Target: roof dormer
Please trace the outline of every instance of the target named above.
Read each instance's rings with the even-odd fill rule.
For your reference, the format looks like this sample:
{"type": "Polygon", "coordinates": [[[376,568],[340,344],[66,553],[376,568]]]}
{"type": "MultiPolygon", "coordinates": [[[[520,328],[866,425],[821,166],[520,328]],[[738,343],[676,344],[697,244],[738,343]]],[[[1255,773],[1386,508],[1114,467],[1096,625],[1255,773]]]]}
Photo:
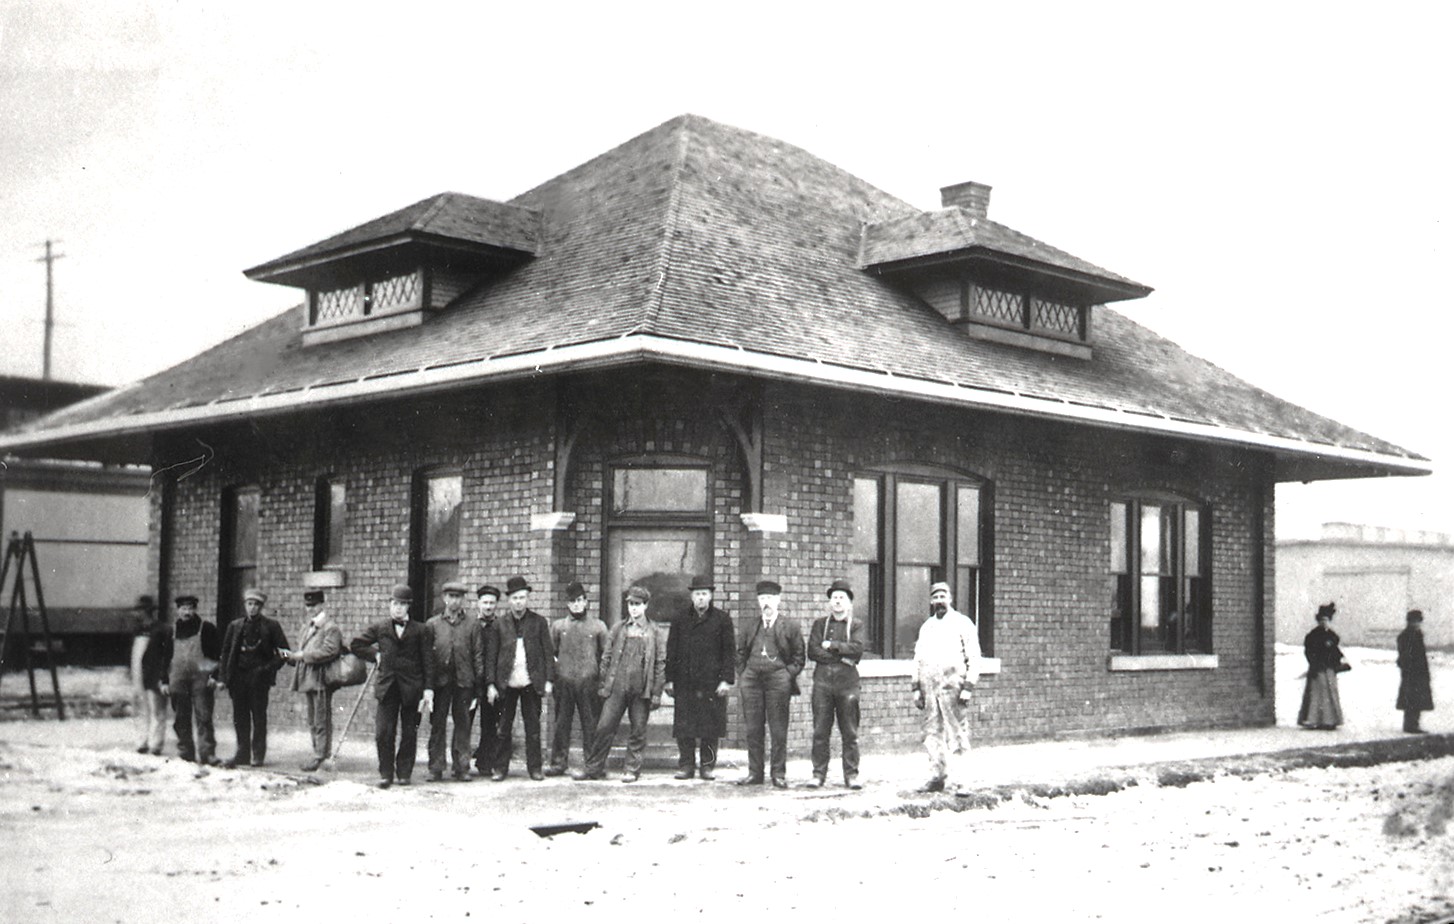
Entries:
{"type": "Polygon", "coordinates": [[[1106,302],[1144,297],[1153,290],[987,219],[991,186],[969,182],[941,188],[942,209],[869,224],[863,228],[860,267],[911,291],[973,337],[1065,355],[1091,357],[1093,308],[1106,302]]]}
{"type": "Polygon", "coordinates": [[[540,214],[535,210],[454,193],[443,193],[245,271],[249,279],[303,288],[307,293],[307,321],[302,339],[305,346],[419,325],[431,314],[493,275],[500,274],[534,257],[540,237],[540,214]]]}

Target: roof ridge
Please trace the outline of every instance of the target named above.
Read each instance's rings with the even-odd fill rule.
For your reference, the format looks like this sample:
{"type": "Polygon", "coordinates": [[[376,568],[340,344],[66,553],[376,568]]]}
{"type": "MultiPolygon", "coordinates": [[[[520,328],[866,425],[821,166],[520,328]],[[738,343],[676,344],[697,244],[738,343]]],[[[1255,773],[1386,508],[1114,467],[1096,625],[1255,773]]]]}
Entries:
{"type": "Polygon", "coordinates": [[[653,291],[648,297],[641,329],[653,332],[664,301],[667,278],[670,273],[674,243],[680,216],[682,193],[682,176],[684,172],[689,142],[690,116],[682,117],[663,228],[662,247],[657,263],[657,271],[653,286],[653,291]]]}
{"type": "Polygon", "coordinates": [[[429,224],[444,210],[446,202],[454,194],[448,190],[429,197],[433,200],[424,213],[411,224],[412,229],[421,231],[427,230],[429,224]]]}

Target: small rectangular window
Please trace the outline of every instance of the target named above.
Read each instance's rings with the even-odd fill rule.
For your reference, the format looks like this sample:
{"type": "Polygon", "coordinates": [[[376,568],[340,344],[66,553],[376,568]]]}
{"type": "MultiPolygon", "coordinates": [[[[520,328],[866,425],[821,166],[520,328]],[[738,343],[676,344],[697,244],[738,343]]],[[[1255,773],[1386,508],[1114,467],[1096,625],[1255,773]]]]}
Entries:
{"type": "Polygon", "coordinates": [[[321,570],[342,565],[343,544],[346,527],[346,489],[343,480],[326,477],[318,479],[315,496],[314,564],[314,570],[321,570]]]}
{"type": "Polygon", "coordinates": [[[704,468],[634,468],[623,467],[614,469],[612,483],[612,515],[676,513],[707,513],[708,483],[708,470],[704,468]]]}
{"type": "Polygon", "coordinates": [[[242,594],[256,582],[258,564],[260,505],[260,489],[256,486],[239,486],[224,492],[222,516],[222,539],[218,621],[219,627],[244,613],[242,594]]]}
{"type": "Polygon", "coordinates": [[[415,615],[429,616],[442,607],[442,585],[457,578],[459,574],[461,523],[463,499],[463,482],[461,474],[442,472],[425,475],[418,484],[417,515],[421,518],[416,535],[418,554],[416,574],[423,583],[423,600],[416,599],[415,615]]]}

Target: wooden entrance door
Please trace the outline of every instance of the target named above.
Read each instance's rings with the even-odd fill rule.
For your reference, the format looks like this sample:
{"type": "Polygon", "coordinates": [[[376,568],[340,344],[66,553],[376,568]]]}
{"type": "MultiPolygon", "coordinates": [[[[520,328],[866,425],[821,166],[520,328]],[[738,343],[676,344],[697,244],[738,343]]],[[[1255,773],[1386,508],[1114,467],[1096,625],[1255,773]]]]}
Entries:
{"type": "Polygon", "coordinates": [[[638,584],[647,588],[652,595],[647,612],[648,618],[667,624],[690,604],[689,583],[695,574],[710,573],[710,537],[708,529],[691,527],[617,527],[609,532],[602,619],[614,626],[625,614],[624,595],[631,586],[638,584]]]}

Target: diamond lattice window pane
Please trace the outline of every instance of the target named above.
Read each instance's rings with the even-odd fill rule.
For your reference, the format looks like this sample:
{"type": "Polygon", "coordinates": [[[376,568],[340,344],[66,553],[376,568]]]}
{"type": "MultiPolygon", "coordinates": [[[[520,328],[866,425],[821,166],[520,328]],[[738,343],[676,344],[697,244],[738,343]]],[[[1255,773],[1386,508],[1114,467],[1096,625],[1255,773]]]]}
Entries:
{"type": "Polygon", "coordinates": [[[408,274],[388,278],[374,283],[372,289],[371,312],[376,313],[401,308],[418,306],[422,286],[421,273],[416,271],[408,274]]]}
{"type": "Polygon", "coordinates": [[[974,290],[973,311],[975,315],[992,320],[1019,325],[1023,323],[1022,295],[975,286],[974,290]]]}
{"type": "Polygon", "coordinates": [[[317,294],[315,323],[328,322],[353,317],[361,317],[364,312],[363,285],[341,289],[321,291],[317,294]]]}
{"type": "Polygon", "coordinates": [[[1032,300],[1033,318],[1034,328],[1075,336],[1079,336],[1081,325],[1081,307],[1065,305],[1037,298],[1032,300]]]}

